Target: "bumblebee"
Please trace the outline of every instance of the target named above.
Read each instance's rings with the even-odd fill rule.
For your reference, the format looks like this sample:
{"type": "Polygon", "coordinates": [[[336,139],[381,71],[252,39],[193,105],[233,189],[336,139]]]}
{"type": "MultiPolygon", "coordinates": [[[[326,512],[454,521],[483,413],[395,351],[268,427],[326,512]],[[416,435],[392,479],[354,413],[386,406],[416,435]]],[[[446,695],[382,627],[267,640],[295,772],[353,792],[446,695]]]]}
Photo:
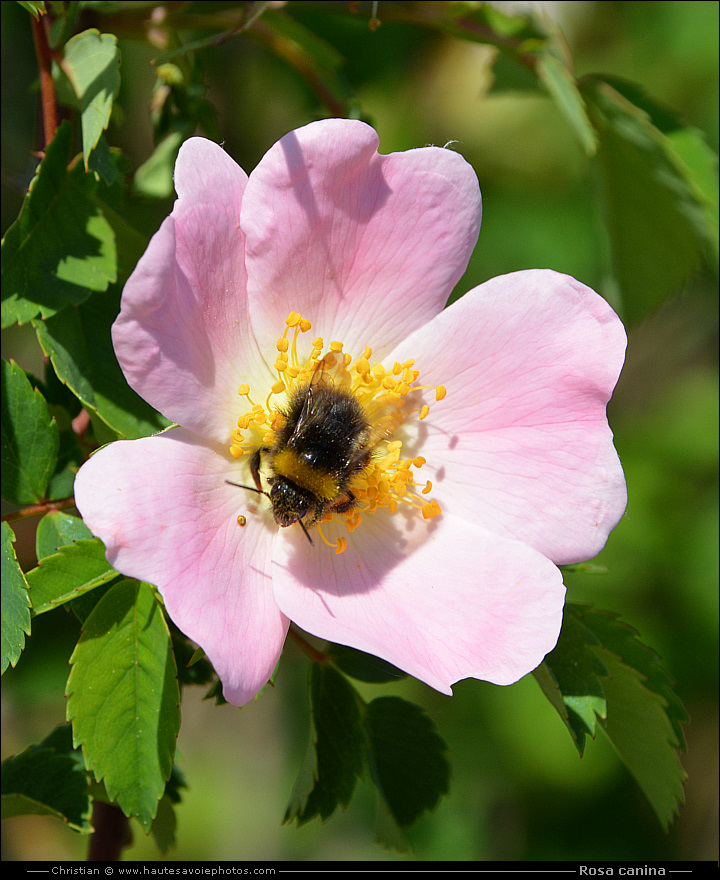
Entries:
{"type": "Polygon", "coordinates": [[[250,461],[250,470],[258,493],[267,495],[272,503],[274,519],[282,528],[299,523],[310,543],[314,543],[307,529],[323,518],[328,511],[343,513],[354,508],[357,499],[349,487],[354,477],[362,472],[369,464],[375,443],[372,431],[363,408],[353,395],[335,387],[324,374],[322,361],[316,368],[309,384],[293,393],[284,414],[286,424],[277,432],[272,445],[257,448],[250,461]],[[271,491],[262,490],[260,470],[264,455],[271,474],[266,478],[271,491]]]}

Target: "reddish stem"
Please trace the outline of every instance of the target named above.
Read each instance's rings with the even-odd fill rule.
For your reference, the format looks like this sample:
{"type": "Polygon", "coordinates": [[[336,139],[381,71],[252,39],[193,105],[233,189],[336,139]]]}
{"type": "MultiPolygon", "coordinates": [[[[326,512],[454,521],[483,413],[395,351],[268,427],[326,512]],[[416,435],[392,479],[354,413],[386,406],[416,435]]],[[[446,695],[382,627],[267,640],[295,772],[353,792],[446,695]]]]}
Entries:
{"type": "Polygon", "coordinates": [[[41,515],[53,510],[60,510],[75,506],[75,501],[73,496],[67,498],[54,501],[47,501],[26,507],[22,509],[5,514],[1,516],[2,521],[12,522],[38,515],[41,515]]]}
{"type": "Polygon", "coordinates": [[[53,139],[57,125],[57,111],[56,100],[52,75],[52,52],[48,42],[45,21],[46,17],[42,16],[37,19],[31,16],[31,20],[34,43],[39,67],[44,135],[44,144],[46,148],[53,139]]]}

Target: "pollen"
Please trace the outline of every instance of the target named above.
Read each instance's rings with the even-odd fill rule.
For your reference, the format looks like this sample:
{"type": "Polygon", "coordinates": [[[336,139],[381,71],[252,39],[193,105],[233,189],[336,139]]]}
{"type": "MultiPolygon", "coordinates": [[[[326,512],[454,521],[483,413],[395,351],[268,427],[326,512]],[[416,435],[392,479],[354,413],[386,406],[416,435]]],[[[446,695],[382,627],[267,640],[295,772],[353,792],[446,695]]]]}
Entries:
{"type": "MultiPolygon", "coordinates": [[[[424,467],[434,470],[417,448],[403,454],[405,438],[418,435],[411,428],[411,423],[426,419],[434,402],[442,401],[447,393],[445,386],[420,384],[422,364],[412,359],[387,365],[372,361],[373,348],[366,344],[353,355],[340,340],[332,340],[325,349],[324,337],[319,336],[309,343],[301,339],[312,327],[311,321],[295,311],[286,317],[284,332],[275,342],[274,380],[270,374],[265,388],[255,388],[255,394],[266,395],[264,406],[253,399],[250,386],[243,382],[237,391],[241,400],[236,425],[229,430],[229,452],[234,460],[259,452],[273,452],[273,462],[278,458],[278,438],[286,427],[288,399],[317,382],[326,382],[354,397],[364,412],[368,425],[353,442],[361,448],[363,464],[327,499],[328,491],[321,498],[324,516],[314,521],[322,540],[338,554],[347,551],[348,537],[338,537],[334,542],[325,537],[320,524],[332,521],[344,525],[349,534],[361,529],[367,516],[381,512],[415,511],[427,520],[442,514],[438,502],[428,497],[434,485],[428,478],[416,483],[415,471],[424,467]]],[[[314,475],[325,484],[330,479],[325,475],[314,475]]]]}

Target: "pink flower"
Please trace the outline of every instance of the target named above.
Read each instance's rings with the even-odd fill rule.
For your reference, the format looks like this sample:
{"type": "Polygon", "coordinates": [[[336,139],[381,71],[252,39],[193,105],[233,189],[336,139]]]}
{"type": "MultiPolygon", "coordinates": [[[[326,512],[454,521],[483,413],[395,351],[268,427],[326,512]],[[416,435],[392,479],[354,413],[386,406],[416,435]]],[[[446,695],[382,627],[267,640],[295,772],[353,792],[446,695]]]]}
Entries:
{"type": "MultiPolygon", "coordinates": [[[[289,133],[266,154],[249,178],[218,145],[197,137],[184,143],[175,166],[177,201],[127,283],[112,340],[129,385],[178,426],[156,436],[111,444],[97,452],[79,471],[75,486],[77,505],[116,570],[156,584],[175,623],[204,649],[223,682],[225,698],[240,706],[266,684],[280,656],[290,619],[311,634],[380,656],[445,694],[465,676],[508,685],[532,670],[557,643],[565,592],[557,565],[597,555],[625,509],[627,489],[604,412],[624,360],[625,334],[619,319],[600,296],[570,277],[545,270],[516,272],[484,283],[443,311],[448,296],[465,269],[480,227],[481,203],[476,175],[458,152],[432,147],[379,156],[377,133],[359,121],[325,120],[289,133]],[[326,369],[336,383],[354,383],[378,445],[365,469],[327,499],[358,499],[354,508],[310,529],[314,547],[298,525],[277,526],[270,499],[225,481],[253,486],[249,453],[277,438],[285,396],[279,389],[306,386],[330,342],[343,342],[338,367],[326,369]]],[[[260,467],[264,491],[280,461],[262,451],[260,467]]]]}

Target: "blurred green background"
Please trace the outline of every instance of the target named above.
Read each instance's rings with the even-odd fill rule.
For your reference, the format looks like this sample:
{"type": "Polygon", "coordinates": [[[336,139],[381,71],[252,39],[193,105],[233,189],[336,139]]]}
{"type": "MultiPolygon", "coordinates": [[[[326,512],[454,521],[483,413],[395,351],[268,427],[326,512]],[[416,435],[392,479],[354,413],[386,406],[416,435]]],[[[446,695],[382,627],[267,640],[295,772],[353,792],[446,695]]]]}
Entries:
{"type": "MultiPolygon", "coordinates": [[[[629,328],[628,358],[609,411],[629,489],[629,509],[597,561],[609,569],[606,575],[567,575],[569,599],[619,612],[662,657],[689,712],[686,804],[668,834],[663,833],[645,800],[601,733],[580,760],[565,728],[530,676],[509,689],[467,680],[448,699],[413,681],[389,688],[366,686],[367,695],[396,692],[423,705],[448,743],[452,768],[451,794],[408,832],[415,857],[430,860],[717,859],[718,409],[717,277],[700,272],[655,312],[629,328]]],[[[378,129],[382,153],[451,141],[476,169],[483,193],[484,218],[478,246],[457,293],[504,272],[540,266],[567,272],[605,294],[622,313],[608,280],[609,256],[596,174],[555,105],[543,95],[492,94],[491,50],[404,24],[386,23],[371,33],[365,16],[326,12],[318,3],[291,3],[289,12],[335,47],[347,59],[343,71],[360,99],[364,116],[378,129]]],[[[178,812],[178,845],[167,858],[198,860],[372,860],[410,857],[387,852],[373,844],[374,795],[369,785],[360,786],[348,811],[298,829],[280,824],[308,737],[306,658],[290,643],[273,688],[243,710],[202,701],[202,692],[185,689],[178,759],[189,784],[178,812]]],[[[563,2],[529,4],[552,18],[565,34],[578,74],[602,72],[634,79],[654,98],[706,133],[709,144],[718,149],[718,6],[717,2],[563,2]]],[[[326,113],[299,75],[265,46],[240,36],[197,55],[224,147],[248,172],[285,132],[326,113]]],[[[32,637],[17,667],[3,679],[3,757],[38,741],[65,718],[63,691],[78,626],[71,616],[58,612],[34,620],[32,637]]],[[[36,65],[28,15],[15,3],[2,3],[2,229],[14,220],[34,166],[29,153],[37,147],[36,65]]],[[[122,86],[108,140],[124,150],[133,171],[153,152],[149,107],[154,79],[148,45],[120,39],[122,86]]],[[[26,817],[3,823],[2,859],[84,859],[88,841],[49,818],[26,817]]],[[[3,355],[39,372],[39,352],[27,327],[3,335],[3,355]]],[[[147,235],[156,229],[172,202],[135,201],[133,223],[147,235]]],[[[125,859],[161,859],[155,844],[137,828],[125,859]]],[[[32,523],[18,532],[17,552],[31,563],[32,523]]]]}

